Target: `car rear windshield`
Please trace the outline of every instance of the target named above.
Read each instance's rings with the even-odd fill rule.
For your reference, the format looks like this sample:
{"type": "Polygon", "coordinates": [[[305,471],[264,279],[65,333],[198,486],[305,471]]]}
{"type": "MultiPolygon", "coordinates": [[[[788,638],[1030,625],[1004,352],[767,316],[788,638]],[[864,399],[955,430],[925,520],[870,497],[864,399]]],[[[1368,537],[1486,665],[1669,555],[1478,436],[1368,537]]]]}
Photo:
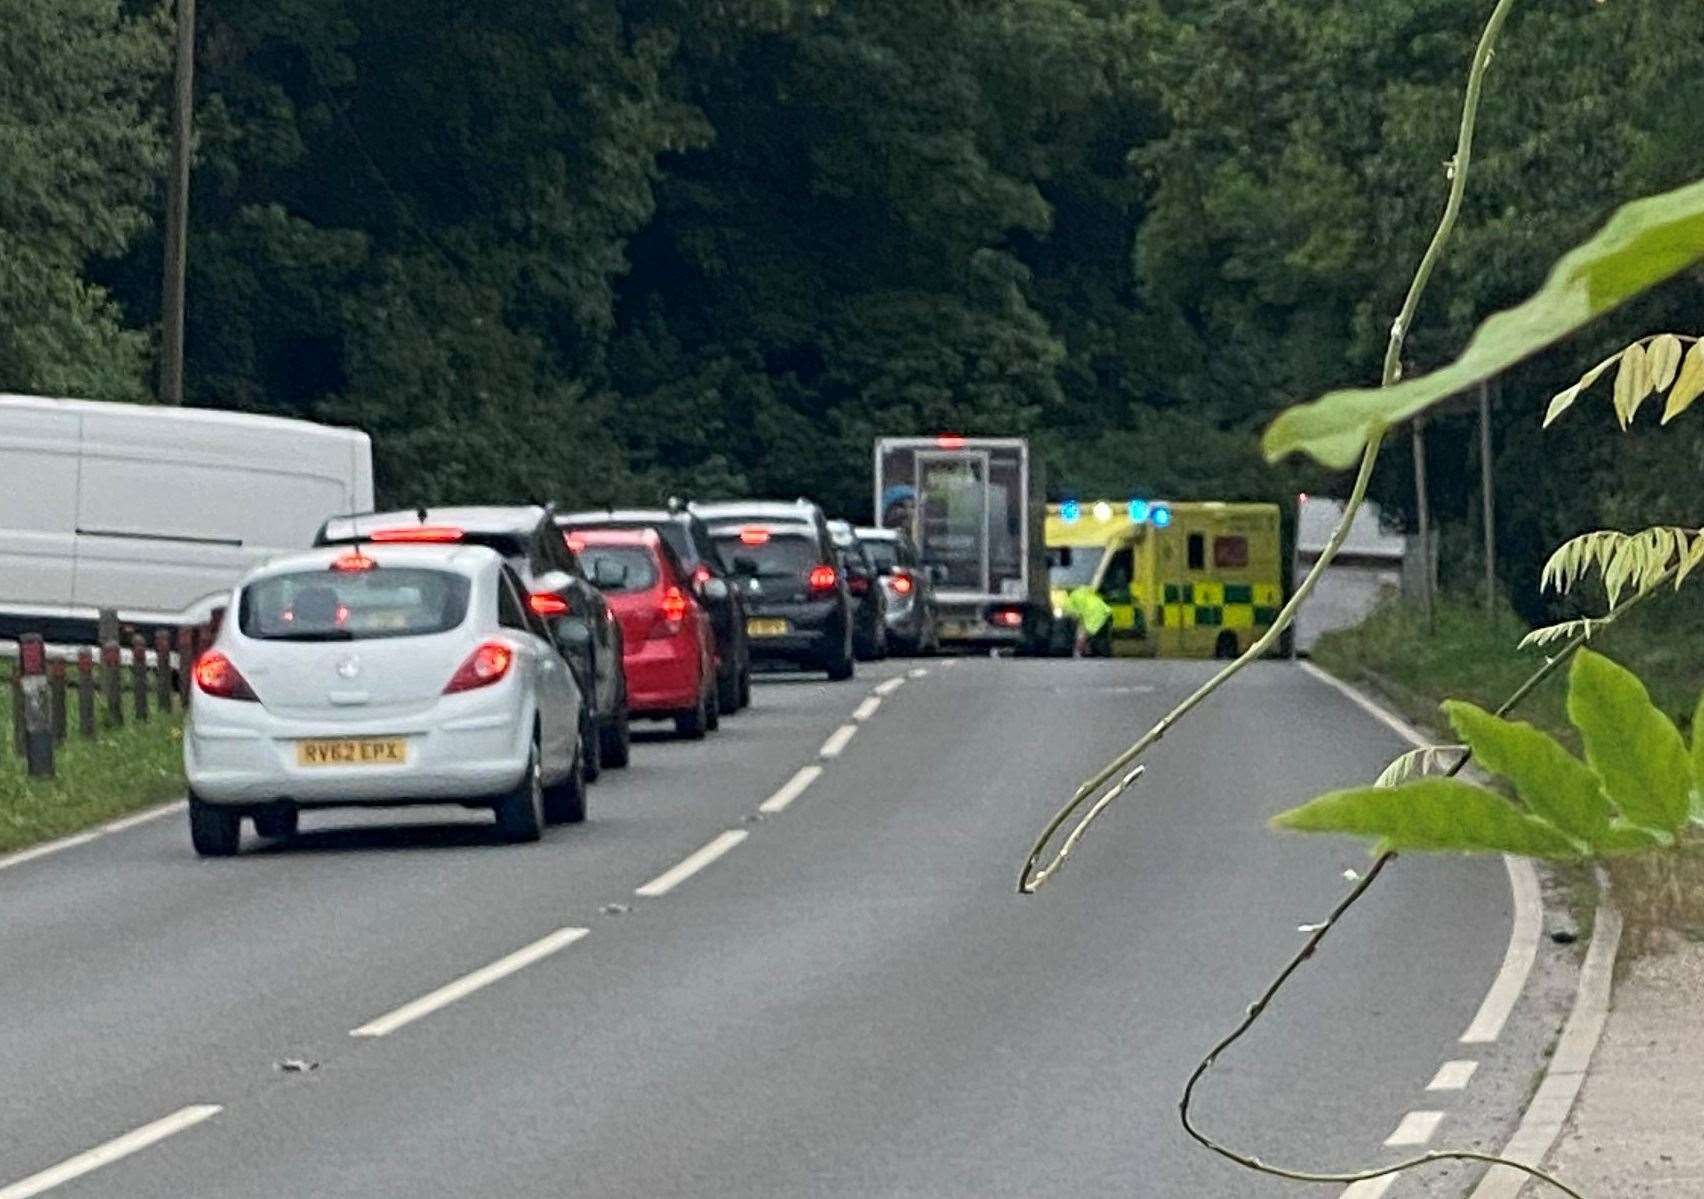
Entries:
{"type": "Polygon", "coordinates": [[[641,547],[587,544],[578,553],[587,576],[599,581],[600,589],[609,592],[636,592],[648,590],[657,583],[659,576],[657,564],[651,551],[641,547]],[[620,584],[607,584],[601,581],[600,568],[606,572],[612,567],[625,572],[625,576],[620,584]]]}
{"type": "Polygon", "coordinates": [[[577,523],[568,527],[566,531],[571,538],[574,531],[597,528],[618,529],[651,529],[657,532],[689,570],[698,565],[698,555],[687,530],[675,521],[631,521],[616,519],[594,523],[577,523]]]}
{"type": "Polygon", "coordinates": [[[715,539],[723,557],[735,572],[754,574],[760,577],[779,577],[805,574],[821,562],[819,546],[813,537],[790,534],[772,534],[755,545],[756,536],[743,537],[738,531],[715,535],[715,539]]]}
{"type": "Polygon", "coordinates": [[[897,543],[879,540],[863,541],[864,548],[880,573],[892,573],[899,564],[897,543]]]}
{"type": "Polygon", "coordinates": [[[239,626],[244,636],[264,640],[349,640],[430,635],[459,627],[468,613],[470,579],[458,573],[428,569],[376,567],[359,573],[317,569],[267,577],[244,588],[239,603],[239,626]]]}

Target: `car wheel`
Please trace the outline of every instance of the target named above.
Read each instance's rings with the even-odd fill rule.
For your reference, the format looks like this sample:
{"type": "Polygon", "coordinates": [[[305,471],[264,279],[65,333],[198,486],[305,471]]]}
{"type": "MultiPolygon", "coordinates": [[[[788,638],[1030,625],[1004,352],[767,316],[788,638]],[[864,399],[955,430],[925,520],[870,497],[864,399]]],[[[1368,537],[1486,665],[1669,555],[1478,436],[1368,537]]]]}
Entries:
{"type": "Polygon", "coordinates": [[[560,782],[544,789],[544,814],[547,821],[553,824],[577,824],[586,820],[587,804],[587,778],[584,761],[594,751],[589,748],[597,744],[596,740],[583,739],[576,751],[576,762],[560,782]]]}
{"type": "Polygon", "coordinates": [[[601,765],[613,769],[621,769],[629,766],[631,749],[630,732],[630,718],[623,699],[621,710],[613,721],[599,728],[599,753],[601,765]]]}
{"type": "Polygon", "coordinates": [[[293,837],[297,834],[299,826],[299,810],[292,806],[280,806],[256,811],[253,818],[256,831],[261,837],[271,839],[280,839],[293,837]]]}
{"type": "Polygon", "coordinates": [[[676,731],[682,737],[692,740],[702,740],[708,731],[708,702],[706,696],[701,693],[695,707],[679,714],[675,718],[676,731]]]}
{"type": "Polygon", "coordinates": [[[237,854],[240,845],[241,813],[235,809],[209,804],[192,795],[188,799],[188,814],[192,844],[197,854],[203,857],[227,857],[237,854]]]}
{"type": "Polygon", "coordinates": [[[753,698],[752,689],[752,678],[751,669],[748,663],[741,673],[739,684],[739,705],[742,709],[750,706],[753,698]]]}
{"type": "MultiPolygon", "coordinates": [[[[495,806],[496,823],[505,841],[512,843],[534,842],[540,839],[544,824],[544,799],[539,749],[536,738],[531,746],[527,766],[515,788],[498,800],[495,806]]],[[[575,763],[574,773],[579,773],[579,763],[575,763]]]]}
{"type": "Polygon", "coordinates": [[[738,711],[741,706],[741,677],[736,668],[725,678],[718,678],[718,704],[721,713],[732,714],[738,711]]]}
{"type": "Polygon", "coordinates": [[[721,719],[722,707],[719,687],[712,687],[707,700],[707,712],[706,727],[710,732],[719,729],[721,719]]]}
{"type": "Polygon", "coordinates": [[[601,776],[603,765],[601,747],[603,722],[588,716],[581,730],[579,754],[582,761],[582,773],[586,783],[594,782],[601,776]]]}
{"type": "Polygon", "coordinates": [[[884,622],[877,635],[875,659],[879,661],[887,660],[890,653],[890,641],[886,627],[884,622]]]}
{"type": "Polygon", "coordinates": [[[852,679],[855,673],[855,659],[848,646],[839,659],[830,662],[826,668],[829,681],[846,681],[852,679]]]}

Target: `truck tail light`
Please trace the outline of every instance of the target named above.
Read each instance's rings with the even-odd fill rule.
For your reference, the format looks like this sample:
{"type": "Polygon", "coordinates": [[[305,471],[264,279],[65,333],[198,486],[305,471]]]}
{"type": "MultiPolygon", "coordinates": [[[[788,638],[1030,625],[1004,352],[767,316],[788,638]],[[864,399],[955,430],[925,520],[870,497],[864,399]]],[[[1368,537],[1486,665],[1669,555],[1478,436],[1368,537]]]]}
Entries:
{"type": "Polygon", "coordinates": [[[502,641],[487,641],[476,648],[455,672],[444,689],[444,694],[452,694],[473,690],[497,683],[507,674],[513,662],[514,654],[512,647],[502,641]]]}
{"type": "Polygon", "coordinates": [[[195,662],[192,672],[197,687],[205,694],[220,698],[243,701],[257,702],[258,698],[247,681],[224,653],[210,649],[195,662]]]}
{"type": "Polygon", "coordinates": [[[1023,622],[1023,614],[1020,609],[1002,608],[992,612],[989,617],[990,621],[998,626],[1006,628],[1016,628],[1021,626],[1023,622]]]}

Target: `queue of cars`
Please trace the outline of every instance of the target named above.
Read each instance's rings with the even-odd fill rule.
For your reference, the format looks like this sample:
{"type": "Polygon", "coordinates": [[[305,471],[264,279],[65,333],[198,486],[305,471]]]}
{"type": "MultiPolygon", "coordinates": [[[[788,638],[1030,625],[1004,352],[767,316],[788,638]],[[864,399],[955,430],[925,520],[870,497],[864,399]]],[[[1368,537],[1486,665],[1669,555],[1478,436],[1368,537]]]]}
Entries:
{"type": "Polygon", "coordinates": [[[203,857],[236,854],[246,819],[263,838],[294,835],[301,811],[329,807],[456,803],[491,810],[504,840],[535,841],[547,825],[585,820],[588,783],[630,761],[632,720],[671,722],[679,736],[700,740],[751,701],[753,668],[778,665],[824,670],[832,681],[853,678],[856,660],[935,648],[932,581],[902,533],[855,529],[804,500],[788,503],[747,501],[561,514],[541,505],[429,508],[333,517],[320,526],[313,550],[280,556],[251,571],[237,584],[211,648],[195,662],[184,744],[192,843],[203,857]]]}

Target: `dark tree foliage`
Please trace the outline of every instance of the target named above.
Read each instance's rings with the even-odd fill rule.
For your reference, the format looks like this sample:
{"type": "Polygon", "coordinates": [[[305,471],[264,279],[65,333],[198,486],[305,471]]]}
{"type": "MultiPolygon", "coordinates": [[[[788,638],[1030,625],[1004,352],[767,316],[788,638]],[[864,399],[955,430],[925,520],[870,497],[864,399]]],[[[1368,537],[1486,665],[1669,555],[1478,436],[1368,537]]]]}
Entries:
{"type": "MultiPolygon", "coordinates": [[[[1269,499],[1342,484],[1302,464],[1262,464],[1253,437],[1281,406],[1377,373],[1388,324],[1442,202],[1462,76],[1487,3],[1472,0],[667,0],[201,0],[188,373],[194,403],[360,423],[374,433],[384,498],[398,502],[553,497],[572,504],[730,493],[807,494],[863,517],[873,436],[944,431],[1031,435],[1057,492],[1269,499]]],[[[157,212],[167,45],[161,15],[122,0],[0,0],[0,170],[0,387],[133,397],[149,390],[146,331],[158,317],[157,212]]],[[[1492,66],[1467,211],[1410,343],[1409,373],[1446,361],[1484,316],[1531,291],[1551,261],[1623,201],[1696,175],[1696,114],[1704,109],[1704,8],[1616,2],[1522,5],[1492,66]]],[[[1685,428],[1606,441],[1604,416],[1584,407],[1548,435],[1537,426],[1548,393],[1636,333],[1697,330],[1700,279],[1693,275],[1506,377],[1496,389],[1498,497],[1508,584],[1530,603],[1542,548],[1587,526],[1665,517],[1694,520],[1704,440],[1685,428]]],[[[1471,415],[1431,423],[1432,495],[1450,534],[1446,568],[1472,573],[1477,476],[1471,415]]],[[[1391,446],[1375,494],[1399,521],[1413,514],[1406,437],[1391,446]]]]}

